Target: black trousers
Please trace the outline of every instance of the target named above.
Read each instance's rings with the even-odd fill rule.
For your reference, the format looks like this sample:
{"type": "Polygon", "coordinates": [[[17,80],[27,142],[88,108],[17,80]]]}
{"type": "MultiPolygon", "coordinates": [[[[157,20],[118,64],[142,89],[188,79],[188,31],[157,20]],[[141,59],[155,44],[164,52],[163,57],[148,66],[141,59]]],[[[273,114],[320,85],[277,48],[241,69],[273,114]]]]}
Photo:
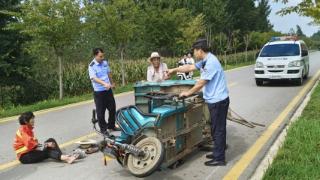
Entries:
{"type": "Polygon", "coordinates": [[[212,128],[211,130],[212,136],[214,140],[213,156],[216,161],[225,161],[225,157],[226,139],[226,120],[228,111],[229,103],[230,103],[229,98],[225,98],[227,99],[220,101],[216,103],[208,104],[208,107],[210,112],[211,124],[212,128]]]}
{"type": "Polygon", "coordinates": [[[23,164],[28,164],[40,162],[46,159],[51,158],[60,161],[62,153],[56,141],[52,138],[51,138],[44,142],[51,142],[55,143],[56,146],[54,148],[48,147],[47,147],[42,150],[34,150],[22,155],[19,160],[23,164]]]}
{"type": "Polygon", "coordinates": [[[108,128],[109,129],[115,128],[115,122],[116,106],[114,97],[113,93],[111,89],[107,90],[109,91],[104,91],[94,92],[94,100],[96,107],[97,118],[101,132],[105,132],[108,128]],[[108,125],[106,122],[105,118],[105,114],[106,108],[109,112],[108,125]]]}

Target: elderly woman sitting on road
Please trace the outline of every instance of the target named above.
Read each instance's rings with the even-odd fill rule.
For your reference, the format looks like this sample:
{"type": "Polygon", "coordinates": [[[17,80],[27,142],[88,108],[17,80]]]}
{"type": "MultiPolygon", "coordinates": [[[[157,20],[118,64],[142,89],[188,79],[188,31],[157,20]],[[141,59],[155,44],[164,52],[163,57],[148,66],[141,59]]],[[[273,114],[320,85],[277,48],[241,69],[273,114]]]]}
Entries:
{"type": "Polygon", "coordinates": [[[152,65],[148,66],[147,73],[147,81],[153,82],[157,82],[162,81],[168,79],[169,79],[169,77],[166,72],[167,72],[168,68],[166,64],[161,62],[161,57],[158,52],[153,52],[149,58],[150,59],[148,59],[151,64],[152,65]]]}
{"type": "Polygon", "coordinates": [[[31,112],[24,112],[19,118],[20,128],[17,130],[13,147],[14,147],[17,157],[21,163],[26,164],[36,163],[44,160],[50,158],[60,161],[63,161],[70,164],[74,162],[78,158],[80,154],[67,155],[63,155],[56,141],[52,138],[48,139],[44,144],[44,148],[40,151],[40,145],[34,135],[33,129],[34,127],[34,121],[35,115],[31,112]]]}

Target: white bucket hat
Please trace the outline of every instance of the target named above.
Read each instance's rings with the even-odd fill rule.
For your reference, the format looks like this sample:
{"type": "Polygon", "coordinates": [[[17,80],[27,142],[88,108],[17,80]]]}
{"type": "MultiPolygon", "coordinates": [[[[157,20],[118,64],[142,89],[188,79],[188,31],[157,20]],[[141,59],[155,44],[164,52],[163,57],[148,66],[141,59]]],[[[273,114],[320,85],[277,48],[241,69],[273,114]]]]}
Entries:
{"type": "Polygon", "coordinates": [[[158,52],[152,52],[150,57],[148,59],[150,62],[152,58],[160,58],[161,60],[161,57],[158,52]]]}

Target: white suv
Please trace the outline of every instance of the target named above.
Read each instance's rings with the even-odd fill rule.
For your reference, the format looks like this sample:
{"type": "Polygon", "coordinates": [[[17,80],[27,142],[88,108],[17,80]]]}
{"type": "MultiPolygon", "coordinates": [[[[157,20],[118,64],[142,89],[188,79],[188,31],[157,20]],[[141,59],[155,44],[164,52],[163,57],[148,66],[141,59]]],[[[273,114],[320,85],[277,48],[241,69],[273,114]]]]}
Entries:
{"type": "Polygon", "coordinates": [[[269,81],[279,79],[284,79],[293,80],[297,85],[301,85],[303,83],[303,79],[307,79],[309,72],[309,59],[308,50],[306,45],[303,41],[291,36],[286,36],[282,37],[273,37],[270,42],[266,43],[260,52],[257,53],[257,57],[255,67],[255,76],[256,86],[262,86],[264,81],[269,81]]]}

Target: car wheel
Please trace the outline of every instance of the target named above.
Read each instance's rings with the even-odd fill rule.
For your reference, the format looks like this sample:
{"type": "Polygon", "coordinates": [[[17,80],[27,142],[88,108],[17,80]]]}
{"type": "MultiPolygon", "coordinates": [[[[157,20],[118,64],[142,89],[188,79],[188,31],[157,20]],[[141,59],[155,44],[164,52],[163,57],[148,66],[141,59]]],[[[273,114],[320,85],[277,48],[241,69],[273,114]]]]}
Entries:
{"type": "Polygon", "coordinates": [[[308,64],[308,68],[306,73],[303,78],[306,79],[308,78],[309,74],[309,66],[308,64]]]}
{"type": "Polygon", "coordinates": [[[301,77],[296,79],[295,82],[295,83],[297,86],[301,86],[303,83],[303,78],[304,80],[303,76],[303,72],[301,76],[301,77]]]}
{"type": "Polygon", "coordinates": [[[258,86],[262,86],[263,84],[263,80],[255,79],[257,87],[258,86]]]}

